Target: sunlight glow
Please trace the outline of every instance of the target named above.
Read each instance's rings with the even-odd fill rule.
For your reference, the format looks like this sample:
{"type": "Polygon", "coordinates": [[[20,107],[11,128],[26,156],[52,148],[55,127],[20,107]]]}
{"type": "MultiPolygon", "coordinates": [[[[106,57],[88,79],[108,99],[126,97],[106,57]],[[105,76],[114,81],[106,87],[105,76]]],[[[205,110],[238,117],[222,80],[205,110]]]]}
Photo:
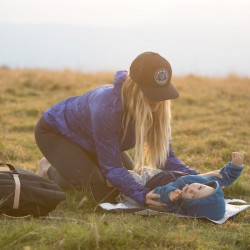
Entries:
{"type": "Polygon", "coordinates": [[[0,0],[0,65],[59,68],[65,67],[82,68],[89,70],[112,70],[118,67],[127,68],[132,58],[139,53],[149,50],[158,52],[168,57],[178,74],[194,73],[210,75],[218,75],[232,73],[250,75],[249,69],[250,51],[249,47],[250,41],[250,0],[244,0],[98,0],[0,0]]]}
{"type": "Polygon", "coordinates": [[[201,24],[210,25],[218,23],[222,23],[230,25],[235,25],[239,24],[243,25],[250,22],[250,17],[249,12],[250,6],[250,2],[246,0],[192,0],[188,1],[184,0],[176,0],[172,1],[162,0],[104,0],[35,0],[1,0],[0,17],[0,23],[61,23],[97,26],[129,26],[147,24],[175,24],[179,25],[184,24],[200,25],[201,24]]]}

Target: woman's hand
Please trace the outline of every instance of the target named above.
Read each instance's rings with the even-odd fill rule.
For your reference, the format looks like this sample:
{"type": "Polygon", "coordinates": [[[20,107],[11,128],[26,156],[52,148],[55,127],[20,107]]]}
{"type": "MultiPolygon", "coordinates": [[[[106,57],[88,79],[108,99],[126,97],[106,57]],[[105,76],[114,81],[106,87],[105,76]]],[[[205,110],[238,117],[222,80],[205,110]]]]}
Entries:
{"type": "Polygon", "coordinates": [[[158,194],[156,194],[152,191],[150,191],[150,192],[146,194],[146,204],[150,207],[161,207],[165,206],[165,204],[160,202],[155,201],[155,199],[160,198],[160,195],[158,194]]]}
{"type": "Polygon", "coordinates": [[[199,174],[199,176],[208,177],[216,177],[222,179],[223,177],[219,172],[219,170],[216,170],[202,174],[199,174]]]}

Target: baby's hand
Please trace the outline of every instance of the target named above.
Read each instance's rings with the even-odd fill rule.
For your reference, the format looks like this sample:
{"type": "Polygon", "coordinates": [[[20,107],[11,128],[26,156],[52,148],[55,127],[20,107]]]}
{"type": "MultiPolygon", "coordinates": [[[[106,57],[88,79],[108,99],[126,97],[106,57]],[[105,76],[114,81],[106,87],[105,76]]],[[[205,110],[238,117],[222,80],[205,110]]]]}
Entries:
{"type": "Polygon", "coordinates": [[[175,201],[179,199],[181,196],[182,191],[178,189],[174,190],[169,193],[169,197],[171,201],[175,201]]]}
{"type": "Polygon", "coordinates": [[[232,164],[236,166],[240,166],[243,165],[244,153],[236,152],[232,152],[232,164]]]}

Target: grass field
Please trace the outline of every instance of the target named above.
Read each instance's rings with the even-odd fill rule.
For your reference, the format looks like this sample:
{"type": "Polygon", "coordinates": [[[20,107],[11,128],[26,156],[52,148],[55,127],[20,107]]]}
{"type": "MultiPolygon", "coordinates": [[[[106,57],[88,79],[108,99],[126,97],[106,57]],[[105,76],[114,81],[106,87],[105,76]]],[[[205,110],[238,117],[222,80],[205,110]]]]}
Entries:
{"type": "MultiPolygon", "coordinates": [[[[80,190],[67,193],[67,201],[61,203],[48,219],[10,220],[0,218],[0,249],[149,249],[250,249],[250,209],[244,211],[222,225],[216,225],[208,221],[183,218],[178,218],[172,214],[161,217],[145,217],[128,214],[116,214],[106,212],[97,207],[91,198],[88,190],[80,190]]],[[[225,78],[209,78],[190,75],[185,77],[177,77],[172,80],[180,92],[180,99],[172,101],[172,140],[175,153],[182,161],[202,172],[218,169],[230,160],[232,151],[245,151],[245,169],[240,179],[230,187],[224,190],[226,197],[239,198],[246,200],[250,204],[250,112],[250,79],[233,76],[229,76],[225,78]]],[[[69,96],[79,95],[99,85],[112,82],[113,73],[95,73],[90,74],[66,70],[62,71],[31,70],[13,70],[6,68],[1,68],[0,76],[0,161],[7,162],[35,172],[39,160],[42,156],[35,143],[33,133],[36,122],[44,110],[51,105],[69,96]]]]}

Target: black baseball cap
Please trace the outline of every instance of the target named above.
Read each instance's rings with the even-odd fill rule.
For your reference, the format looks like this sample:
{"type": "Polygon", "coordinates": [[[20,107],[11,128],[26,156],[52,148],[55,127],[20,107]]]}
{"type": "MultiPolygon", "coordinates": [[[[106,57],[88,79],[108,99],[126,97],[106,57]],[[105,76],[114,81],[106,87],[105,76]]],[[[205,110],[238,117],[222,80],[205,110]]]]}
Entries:
{"type": "Polygon", "coordinates": [[[143,93],[146,96],[151,100],[156,101],[160,101],[164,100],[175,99],[179,97],[179,94],[176,88],[171,84],[172,70],[171,66],[168,61],[157,53],[153,52],[144,52],[135,58],[131,65],[129,74],[131,79],[136,82],[143,93]]]}

